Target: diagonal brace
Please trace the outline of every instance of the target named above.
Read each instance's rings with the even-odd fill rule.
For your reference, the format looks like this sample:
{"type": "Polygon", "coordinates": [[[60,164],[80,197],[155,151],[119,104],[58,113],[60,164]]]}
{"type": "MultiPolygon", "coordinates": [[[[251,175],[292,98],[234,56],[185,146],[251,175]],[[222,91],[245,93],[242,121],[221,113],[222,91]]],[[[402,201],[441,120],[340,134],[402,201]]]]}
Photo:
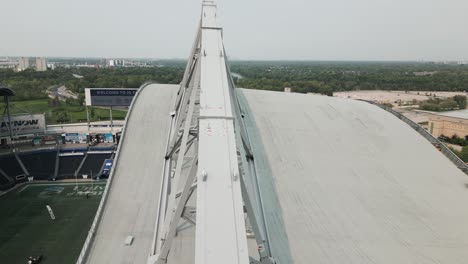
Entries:
{"type": "Polygon", "coordinates": [[[172,242],[177,230],[177,227],[185,209],[185,206],[193,190],[192,186],[196,176],[197,169],[198,159],[194,159],[191,166],[189,174],[186,181],[178,203],[176,208],[174,208],[173,212],[170,218],[165,221],[170,221],[169,230],[164,240],[160,251],[156,256],[156,262],[152,262],[158,264],[167,263],[167,259],[171,246],[172,246],[172,242]]]}

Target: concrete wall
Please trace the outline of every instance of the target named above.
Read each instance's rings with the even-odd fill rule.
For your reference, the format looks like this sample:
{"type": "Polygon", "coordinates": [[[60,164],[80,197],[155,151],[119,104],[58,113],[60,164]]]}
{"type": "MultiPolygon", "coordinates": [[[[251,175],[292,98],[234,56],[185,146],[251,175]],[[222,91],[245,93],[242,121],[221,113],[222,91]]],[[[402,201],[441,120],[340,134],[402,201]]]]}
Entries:
{"type": "Polygon", "coordinates": [[[459,118],[441,116],[433,115],[429,117],[428,131],[434,136],[438,137],[442,135],[449,137],[451,137],[455,135],[461,138],[465,138],[468,134],[468,120],[459,118]]]}

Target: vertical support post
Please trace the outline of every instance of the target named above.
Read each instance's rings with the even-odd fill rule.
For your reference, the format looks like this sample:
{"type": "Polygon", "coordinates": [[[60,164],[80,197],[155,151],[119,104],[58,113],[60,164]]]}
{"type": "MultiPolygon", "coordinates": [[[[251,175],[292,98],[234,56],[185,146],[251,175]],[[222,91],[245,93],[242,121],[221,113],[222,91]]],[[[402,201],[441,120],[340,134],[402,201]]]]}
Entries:
{"type": "Polygon", "coordinates": [[[111,132],[113,132],[113,121],[112,110],[112,106],[110,106],[110,120],[111,132]]]}
{"type": "Polygon", "coordinates": [[[9,96],[5,96],[5,101],[7,114],[8,126],[9,131],[10,141],[11,148],[13,148],[13,136],[11,124],[11,120],[10,105],[10,98],[9,96]]]}
{"type": "Polygon", "coordinates": [[[88,106],[86,104],[86,108],[87,124],[87,130],[89,134],[90,131],[90,119],[88,106]]]}

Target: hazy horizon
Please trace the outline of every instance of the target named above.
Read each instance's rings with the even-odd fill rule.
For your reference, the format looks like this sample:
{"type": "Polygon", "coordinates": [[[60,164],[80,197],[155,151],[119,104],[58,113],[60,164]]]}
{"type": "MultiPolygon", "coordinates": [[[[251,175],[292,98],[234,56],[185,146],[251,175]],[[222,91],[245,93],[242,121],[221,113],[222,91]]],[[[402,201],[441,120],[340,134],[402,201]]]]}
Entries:
{"type": "MultiPolygon", "coordinates": [[[[398,0],[333,0],[325,2],[300,0],[283,1],[263,0],[250,1],[244,0],[233,1],[219,0],[219,20],[224,28],[224,40],[230,60],[289,61],[468,61],[468,36],[464,27],[468,24],[468,17],[464,13],[468,8],[468,1],[456,0],[412,0],[408,1],[398,0]]],[[[0,0],[5,11],[0,21],[0,34],[3,40],[0,46],[0,56],[33,56],[79,58],[137,58],[160,59],[184,59],[188,56],[200,15],[201,0],[152,1],[148,0],[122,1],[102,0],[98,1],[84,0],[79,2],[21,0],[13,1],[0,0]]]]}
{"type": "MultiPolygon", "coordinates": [[[[303,59],[257,59],[229,59],[230,62],[293,62],[330,63],[393,63],[441,63],[446,62],[450,63],[461,62],[468,62],[468,60],[377,60],[379,59],[371,60],[325,60],[303,59]]],[[[130,57],[95,57],[59,56],[44,56],[26,55],[22,56],[16,55],[4,55],[0,54],[0,58],[16,58],[27,57],[31,58],[42,57],[49,59],[95,59],[93,60],[102,59],[112,59],[135,60],[141,60],[164,61],[181,61],[185,62],[188,58],[172,58],[130,57]]]]}

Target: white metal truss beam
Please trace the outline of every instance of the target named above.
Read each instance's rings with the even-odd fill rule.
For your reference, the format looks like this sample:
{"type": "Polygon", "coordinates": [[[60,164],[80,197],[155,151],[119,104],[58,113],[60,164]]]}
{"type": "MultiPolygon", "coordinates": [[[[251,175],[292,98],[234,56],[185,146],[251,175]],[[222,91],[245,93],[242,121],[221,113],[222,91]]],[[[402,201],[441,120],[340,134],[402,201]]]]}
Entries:
{"type": "MultiPolygon", "coordinates": [[[[150,256],[150,263],[155,263],[153,259],[163,260],[165,261],[170,248],[170,243],[167,243],[170,234],[171,226],[179,220],[174,214],[174,210],[176,203],[176,192],[171,190],[178,187],[180,179],[187,179],[186,175],[182,175],[183,167],[186,160],[188,151],[192,148],[194,140],[189,140],[189,136],[193,136],[192,118],[195,112],[195,105],[200,79],[200,61],[196,58],[193,62],[195,66],[193,70],[195,74],[188,85],[188,88],[182,84],[179,93],[183,93],[181,106],[176,110],[175,125],[170,140],[169,151],[166,157],[166,162],[164,166],[163,179],[160,195],[159,205],[155,230],[154,241],[150,256]],[[163,248],[168,251],[162,252],[163,248]],[[175,139],[180,137],[180,141],[175,139]],[[173,156],[174,152],[178,155],[173,156]]],[[[195,157],[190,157],[196,160],[197,150],[192,150],[195,157]]],[[[194,183],[191,181],[190,186],[194,183]]],[[[198,44],[193,46],[198,47],[198,44]]],[[[197,42],[199,38],[197,35],[197,42]]]]}
{"type": "Polygon", "coordinates": [[[148,264],[163,264],[168,262],[174,236],[186,228],[195,224],[195,255],[194,264],[238,264],[257,263],[255,259],[249,257],[245,219],[246,212],[257,242],[261,263],[274,263],[270,253],[263,218],[257,219],[256,214],[259,210],[258,198],[250,199],[245,180],[246,174],[250,173],[252,164],[244,159],[254,160],[247,137],[241,134],[244,129],[242,124],[239,132],[234,128],[240,124],[236,119],[240,114],[224,49],[222,35],[222,28],[217,24],[216,17],[217,8],[215,2],[204,0],[200,25],[177,97],[175,101],[171,129],[166,150],[166,159],[164,167],[153,243],[148,260],[148,264]],[[195,209],[186,205],[188,201],[196,189],[195,209]],[[243,164],[249,168],[241,170],[239,166],[243,164]],[[179,183],[183,184],[182,190],[177,190],[179,183]],[[244,154],[240,159],[238,153],[244,154]],[[192,164],[187,168],[186,163],[192,164]]]}
{"type": "Polygon", "coordinates": [[[174,210],[171,216],[170,223],[166,237],[161,249],[159,253],[156,257],[157,261],[156,263],[167,263],[167,257],[169,253],[172,242],[176,233],[179,222],[184,213],[186,203],[190,197],[193,190],[192,185],[196,177],[197,167],[197,161],[195,158],[192,163],[190,171],[186,181],[182,192],[177,205],[174,210]]]}
{"type": "MultiPolygon", "coordinates": [[[[166,159],[164,165],[162,176],[163,179],[160,190],[160,195],[154,233],[154,238],[149,257],[148,263],[155,263],[156,259],[161,256],[160,252],[167,238],[168,231],[173,219],[173,209],[176,201],[176,193],[171,189],[177,188],[179,180],[182,176],[182,167],[185,161],[187,152],[193,147],[196,137],[189,140],[189,136],[194,137],[192,122],[192,116],[195,111],[195,100],[199,83],[199,61],[197,57],[199,46],[199,42],[200,34],[198,33],[192,49],[192,55],[187,67],[185,75],[180,87],[174,110],[171,114],[172,118],[171,129],[168,141],[166,159]],[[195,74],[195,78],[185,76],[195,74]]],[[[195,155],[197,151],[193,151],[195,155]]],[[[192,156],[192,159],[197,158],[192,156]]]]}

